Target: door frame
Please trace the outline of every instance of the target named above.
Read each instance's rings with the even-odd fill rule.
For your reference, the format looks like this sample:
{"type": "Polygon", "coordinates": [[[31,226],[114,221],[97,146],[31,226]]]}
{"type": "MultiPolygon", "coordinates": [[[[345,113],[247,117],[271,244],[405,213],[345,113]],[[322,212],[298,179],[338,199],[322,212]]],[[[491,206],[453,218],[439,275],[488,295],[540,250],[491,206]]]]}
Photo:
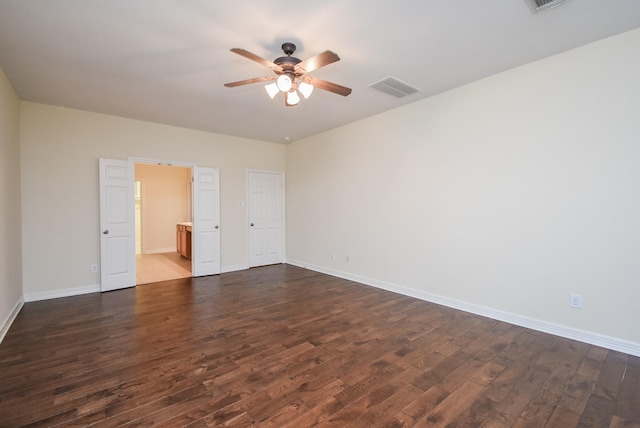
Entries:
{"type": "Polygon", "coordinates": [[[245,175],[246,186],[245,191],[246,196],[245,203],[245,208],[246,240],[245,247],[247,250],[246,259],[245,263],[247,268],[251,268],[251,241],[250,218],[250,177],[251,173],[257,173],[276,174],[281,176],[282,180],[282,206],[281,204],[283,218],[282,219],[282,263],[286,263],[286,191],[285,172],[281,171],[257,169],[247,169],[245,175]]]}
{"type": "MultiPolygon", "coordinates": [[[[193,192],[193,187],[194,169],[199,166],[195,163],[178,161],[171,161],[148,158],[132,157],[128,157],[126,161],[122,162],[129,162],[133,167],[134,175],[132,178],[135,184],[135,164],[147,164],[163,166],[173,166],[189,168],[191,169],[191,221],[193,221],[194,209],[194,202],[196,197],[193,192]]],[[[193,276],[194,269],[195,257],[192,257],[192,274],[193,276]]],[[[214,167],[205,167],[218,170],[218,178],[219,176],[219,169],[214,167]]],[[[131,220],[135,222],[135,213],[132,213],[134,218],[131,220]]],[[[134,263],[135,261],[135,242],[134,244],[134,263]]],[[[192,250],[194,244],[192,240],[192,250]]],[[[220,248],[217,253],[221,253],[220,248]]],[[[136,286],[135,281],[132,286],[136,286]]],[[[108,160],[112,158],[104,158],[108,160]]],[[[112,160],[118,160],[117,158],[112,160]]],[[[131,195],[131,196],[133,200],[133,195],[131,195]]]]}
{"type": "MultiPolygon", "coordinates": [[[[162,160],[149,158],[129,157],[128,160],[132,162],[134,166],[134,181],[135,179],[135,164],[144,164],[162,166],[172,166],[190,168],[191,172],[192,181],[191,182],[191,188],[193,191],[193,170],[197,165],[194,163],[175,161],[162,160]]],[[[191,222],[193,219],[193,193],[192,191],[191,208],[190,207],[191,214],[191,222]]],[[[192,262],[191,271],[193,275],[194,262],[192,258],[192,262]]]]}

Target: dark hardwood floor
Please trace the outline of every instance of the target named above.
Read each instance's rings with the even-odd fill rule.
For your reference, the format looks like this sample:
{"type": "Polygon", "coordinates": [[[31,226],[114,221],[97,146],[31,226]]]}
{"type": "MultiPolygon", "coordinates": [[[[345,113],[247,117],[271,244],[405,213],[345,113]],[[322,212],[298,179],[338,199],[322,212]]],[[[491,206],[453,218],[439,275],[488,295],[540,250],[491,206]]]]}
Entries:
{"type": "Polygon", "coordinates": [[[500,322],[287,265],[277,265],[209,277],[175,280],[126,290],[26,303],[0,347],[0,426],[193,426],[342,426],[591,427],[640,427],[640,358],[500,322]]]}

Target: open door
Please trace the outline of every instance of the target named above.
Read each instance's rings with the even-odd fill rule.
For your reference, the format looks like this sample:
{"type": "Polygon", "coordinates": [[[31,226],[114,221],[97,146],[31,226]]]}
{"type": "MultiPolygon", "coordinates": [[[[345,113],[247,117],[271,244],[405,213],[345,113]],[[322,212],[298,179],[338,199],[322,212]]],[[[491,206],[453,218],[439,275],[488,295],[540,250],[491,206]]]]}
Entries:
{"type": "Polygon", "coordinates": [[[135,251],[134,180],[134,163],[127,161],[104,159],[99,159],[100,209],[101,291],[107,291],[135,286],[136,282],[135,251]]]}
{"type": "Polygon", "coordinates": [[[193,209],[192,232],[192,275],[195,277],[215,274],[219,274],[221,270],[220,253],[220,212],[219,189],[219,171],[214,168],[193,167],[193,209]]]}

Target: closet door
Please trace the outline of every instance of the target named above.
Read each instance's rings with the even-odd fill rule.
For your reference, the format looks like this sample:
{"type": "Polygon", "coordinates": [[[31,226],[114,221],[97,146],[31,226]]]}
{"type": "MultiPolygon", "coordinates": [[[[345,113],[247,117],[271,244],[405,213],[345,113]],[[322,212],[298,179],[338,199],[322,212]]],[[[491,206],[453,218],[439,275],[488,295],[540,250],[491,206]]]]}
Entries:
{"type": "Polygon", "coordinates": [[[284,262],[284,181],[283,173],[251,172],[248,172],[249,214],[250,267],[281,263],[284,262]]]}

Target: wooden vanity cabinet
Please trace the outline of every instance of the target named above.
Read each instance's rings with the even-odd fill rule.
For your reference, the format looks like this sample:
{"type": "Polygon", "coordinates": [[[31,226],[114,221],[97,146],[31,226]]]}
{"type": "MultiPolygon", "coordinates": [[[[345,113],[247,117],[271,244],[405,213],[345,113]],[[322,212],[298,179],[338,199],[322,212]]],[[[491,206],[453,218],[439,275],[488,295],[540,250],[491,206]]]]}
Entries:
{"type": "Polygon", "coordinates": [[[192,225],[183,223],[178,223],[176,226],[176,244],[177,252],[182,256],[191,261],[192,256],[191,251],[191,239],[192,225]]]}

